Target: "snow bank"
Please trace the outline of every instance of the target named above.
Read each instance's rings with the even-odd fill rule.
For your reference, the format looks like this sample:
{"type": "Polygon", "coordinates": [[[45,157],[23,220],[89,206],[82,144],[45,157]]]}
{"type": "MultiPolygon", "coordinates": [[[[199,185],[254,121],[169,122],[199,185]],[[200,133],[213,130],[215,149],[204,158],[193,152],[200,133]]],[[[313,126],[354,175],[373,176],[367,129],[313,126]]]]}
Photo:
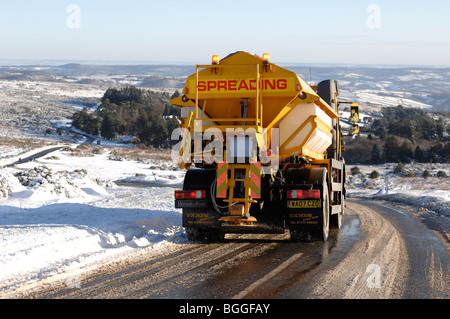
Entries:
{"type": "Polygon", "coordinates": [[[450,217],[450,191],[446,189],[448,186],[449,177],[439,178],[436,177],[425,179],[421,177],[412,177],[390,176],[386,179],[383,175],[376,179],[370,179],[366,177],[360,178],[350,177],[347,189],[347,193],[349,197],[376,199],[402,203],[424,208],[446,216],[450,217]]]}
{"type": "MultiPolygon", "coordinates": [[[[46,278],[52,275],[64,273],[74,269],[81,269],[96,263],[101,263],[110,258],[117,258],[133,250],[141,248],[149,248],[151,252],[159,251],[171,243],[182,242],[184,238],[180,223],[180,214],[171,210],[127,208],[128,200],[120,201],[111,196],[110,201],[86,204],[66,203],[58,203],[43,206],[32,209],[26,209],[9,206],[2,206],[0,210],[0,230],[2,241],[0,249],[0,274],[1,288],[5,292],[26,283],[46,278]],[[106,206],[101,208],[102,203],[106,206]]],[[[169,194],[164,191],[164,198],[169,194]]]]}
{"type": "Polygon", "coordinates": [[[148,186],[164,186],[181,187],[184,180],[180,178],[180,174],[160,173],[157,171],[152,171],[150,174],[146,175],[141,174],[137,174],[133,176],[126,177],[118,181],[118,183],[127,184],[139,185],[143,186],[147,185],[148,186]]]}
{"type": "Polygon", "coordinates": [[[417,164],[419,163],[405,165],[404,174],[393,174],[393,170],[396,165],[392,163],[377,166],[369,165],[358,165],[362,173],[355,175],[349,175],[347,178],[347,196],[351,198],[386,201],[395,204],[405,204],[413,208],[411,211],[418,216],[428,225],[439,232],[448,241],[450,241],[450,186],[448,174],[449,164],[417,164]],[[375,179],[370,179],[368,176],[374,169],[380,173],[380,177],[375,179]],[[432,175],[427,178],[419,177],[424,170],[428,170],[432,175]],[[439,171],[444,171],[447,177],[437,177],[439,171]]]}
{"type": "Polygon", "coordinates": [[[15,176],[22,185],[33,191],[33,195],[43,196],[42,194],[56,195],[56,197],[62,196],[68,198],[82,198],[88,196],[104,195],[106,193],[105,189],[89,177],[86,170],[76,170],[72,172],[65,171],[55,172],[52,169],[45,166],[38,166],[31,170],[18,172],[15,176]]]}
{"type": "Polygon", "coordinates": [[[0,172],[0,199],[4,199],[8,198],[13,191],[18,191],[22,189],[21,185],[17,178],[9,171],[7,170],[1,169],[0,172]]]}
{"type": "Polygon", "coordinates": [[[422,208],[450,218],[450,201],[446,200],[441,197],[429,195],[429,196],[412,195],[401,193],[396,193],[392,194],[383,194],[372,198],[379,199],[394,202],[404,203],[410,205],[422,208]]]}
{"type": "MultiPolygon", "coordinates": [[[[181,211],[174,209],[172,201],[166,200],[173,197],[173,187],[121,187],[104,178],[105,174],[101,171],[99,176],[92,177],[87,169],[59,170],[35,163],[36,167],[30,169],[20,170],[5,168],[0,170],[0,244],[0,297],[13,298],[17,296],[15,291],[22,286],[53,276],[91,267],[111,259],[125,258],[135,251],[146,249],[149,255],[160,252],[177,244],[187,242],[181,223],[181,211]]],[[[143,176],[128,176],[129,182],[150,179],[152,183],[170,186],[179,184],[178,174],[160,171],[143,176]]],[[[121,165],[121,172],[133,171],[141,164],[123,161],[121,165]]],[[[117,170],[117,162],[111,160],[103,162],[104,169],[108,171],[108,162],[117,170]]],[[[104,158],[99,156],[90,160],[99,165],[104,158]]],[[[77,158],[67,162],[73,167],[81,159],[77,158]]],[[[22,165],[29,166],[30,162],[22,165]]]]}

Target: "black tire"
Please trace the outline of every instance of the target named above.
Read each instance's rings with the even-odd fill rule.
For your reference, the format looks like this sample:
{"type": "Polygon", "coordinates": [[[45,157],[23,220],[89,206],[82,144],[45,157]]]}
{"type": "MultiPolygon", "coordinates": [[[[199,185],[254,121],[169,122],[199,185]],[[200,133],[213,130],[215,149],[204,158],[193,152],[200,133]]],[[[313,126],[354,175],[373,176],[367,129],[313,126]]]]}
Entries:
{"type": "Polygon", "coordinates": [[[314,238],[313,237],[310,232],[303,231],[296,229],[290,229],[290,235],[291,241],[298,242],[312,242],[314,238]]]}
{"type": "Polygon", "coordinates": [[[193,241],[201,241],[205,240],[205,234],[203,230],[199,228],[193,227],[189,227],[185,229],[188,240],[193,241]]]}
{"type": "Polygon", "coordinates": [[[205,230],[205,238],[206,242],[210,243],[223,242],[225,237],[225,233],[219,228],[210,228],[205,230]]]}
{"type": "Polygon", "coordinates": [[[313,182],[315,180],[322,185],[322,213],[319,219],[319,224],[315,234],[318,240],[326,241],[328,239],[330,224],[330,200],[328,188],[328,173],[327,169],[323,168],[313,169],[311,176],[312,176],[313,180],[309,182],[313,182]]]}
{"type": "MultiPolygon", "coordinates": [[[[186,173],[183,185],[183,190],[205,190],[209,205],[207,209],[215,214],[217,214],[212,205],[211,198],[211,184],[215,181],[216,175],[215,170],[197,169],[189,169],[186,173]]],[[[188,240],[193,241],[198,241],[215,242],[220,240],[224,238],[224,234],[221,234],[221,230],[217,227],[218,228],[190,227],[185,228],[188,240]]],[[[183,208],[183,214],[189,212],[189,209],[183,208]]]]}
{"type": "Polygon", "coordinates": [[[225,233],[218,228],[205,228],[189,227],[185,229],[188,240],[193,241],[198,241],[210,243],[223,242],[225,238],[225,233]]]}

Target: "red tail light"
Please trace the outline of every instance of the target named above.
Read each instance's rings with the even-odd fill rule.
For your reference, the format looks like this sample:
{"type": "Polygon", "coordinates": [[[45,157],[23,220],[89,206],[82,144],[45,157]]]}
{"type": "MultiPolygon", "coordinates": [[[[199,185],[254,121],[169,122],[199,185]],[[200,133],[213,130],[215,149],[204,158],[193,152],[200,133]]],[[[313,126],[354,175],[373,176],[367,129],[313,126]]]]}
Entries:
{"type": "Polygon", "coordinates": [[[175,199],[204,199],[206,198],[206,194],[205,190],[190,190],[178,191],[179,190],[175,191],[175,199]]]}
{"type": "Polygon", "coordinates": [[[318,190],[288,190],[287,193],[287,198],[290,199],[320,199],[320,191],[318,190]]]}

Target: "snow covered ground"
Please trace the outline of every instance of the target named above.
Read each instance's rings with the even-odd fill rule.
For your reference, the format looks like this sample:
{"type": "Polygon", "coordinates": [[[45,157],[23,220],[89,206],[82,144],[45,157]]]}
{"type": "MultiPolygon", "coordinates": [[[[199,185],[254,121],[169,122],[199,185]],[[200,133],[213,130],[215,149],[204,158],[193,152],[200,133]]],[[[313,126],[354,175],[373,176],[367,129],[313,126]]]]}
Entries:
{"type": "Polygon", "coordinates": [[[127,258],[131,252],[145,250],[149,255],[162,252],[186,241],[182,227],[180,211],[173,208],[173,197],[174,187],[180,187],[184,175],[183,171],[164,170],[158,169],[167,167],[167,163],[156,161],[145,163],[137,161],[120,161],[108,158],[112,151],[108,150],[103,154],[84,156],[73,156],[71,151],[57,151],[35,161],[0,170],[0,241],[0,297],[13,298],[21,286],[58,274],[66,274],[88,268],[112,258],[127,258]],[[129,183],[135,181],[147,187],[127,187],[117,186],[114,182],[123,180],[129,183]]]}
{"type": "Polygon", "coordinates": [[[416,101],[410,98],[412,95],[402,91],[400,92],[383,90],[379,88],[377,90],[369,89],[364,89],[352,91],[343,89],[341,92],[340,98],[346,100],[355,101],[365,106],[367,110],[367,104],[373,105],[377,105],[383,107],[395,107],[401,105],[405,107],[418,108],[425,109],[432,108],[432,105],[416,101]]]}

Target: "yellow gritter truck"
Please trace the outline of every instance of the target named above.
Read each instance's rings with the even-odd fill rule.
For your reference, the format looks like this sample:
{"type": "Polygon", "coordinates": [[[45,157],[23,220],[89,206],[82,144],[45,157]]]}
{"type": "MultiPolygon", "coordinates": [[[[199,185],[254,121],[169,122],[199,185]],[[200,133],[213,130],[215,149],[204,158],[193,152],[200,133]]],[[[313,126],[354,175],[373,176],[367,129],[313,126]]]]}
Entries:
{"type": "Polygon", "coordinates": [[[171,104],[181,107],[181,124],[175,135],[178,140],[175,153],[180,168],[187,169],[182,190],[175,190],[175,207],[182,209],[183,224],[190,240],[222,241],[226,233],[282,233],[289,231],[292,240],[316,239],[327,240],[330,227],[339,228],[344,210],[345,188],[345,163],[342,155],[343,145],[338,113],[339,84],[334,80],[326,80],[313,87],[309,85],[295,73],[271,63],[269,54],[259,56],[240,51],[219,60],[218,56],[213,56],[211,65],[196,65],[196,72],[187,78],[186,83],[180,96],[171,100],[171,104]]]}

